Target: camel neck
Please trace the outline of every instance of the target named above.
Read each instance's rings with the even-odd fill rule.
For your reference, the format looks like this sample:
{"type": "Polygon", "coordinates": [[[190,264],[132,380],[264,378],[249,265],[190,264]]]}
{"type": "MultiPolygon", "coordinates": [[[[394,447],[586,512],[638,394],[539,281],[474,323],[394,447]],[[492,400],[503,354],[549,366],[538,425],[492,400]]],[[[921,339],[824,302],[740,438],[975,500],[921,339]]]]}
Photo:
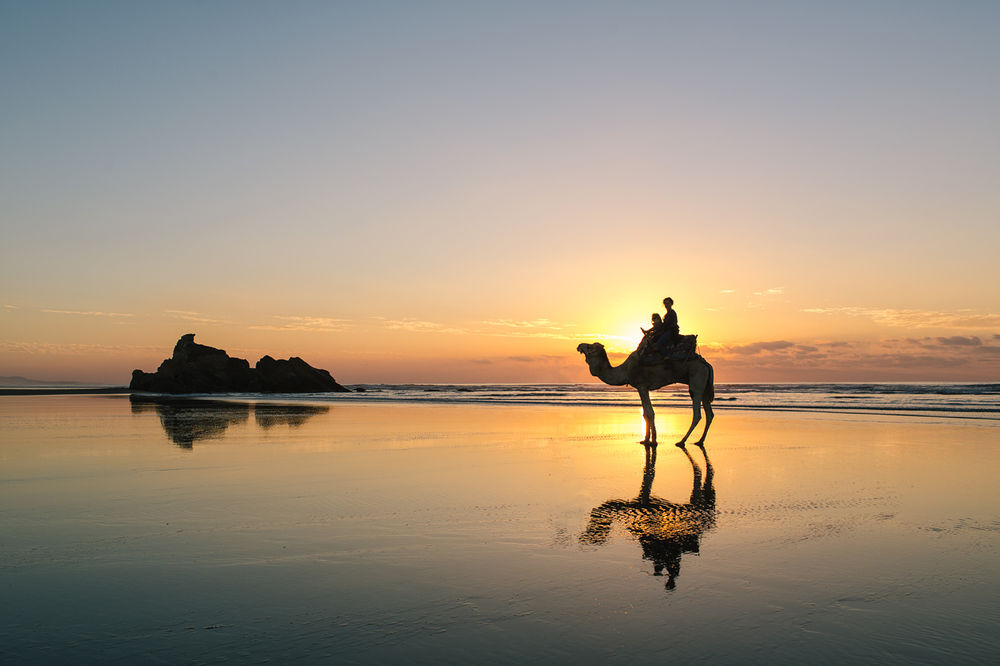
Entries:
{"type": "Polygon", "coordinates": [[[627,362],[617,366],[612,366],[606,354],[600,354],[592,358],[588,358],[588,366],[592,375],[598,378],[603,382],[609,385],[621,386],[629,383],[625,366],[627,362]]]}

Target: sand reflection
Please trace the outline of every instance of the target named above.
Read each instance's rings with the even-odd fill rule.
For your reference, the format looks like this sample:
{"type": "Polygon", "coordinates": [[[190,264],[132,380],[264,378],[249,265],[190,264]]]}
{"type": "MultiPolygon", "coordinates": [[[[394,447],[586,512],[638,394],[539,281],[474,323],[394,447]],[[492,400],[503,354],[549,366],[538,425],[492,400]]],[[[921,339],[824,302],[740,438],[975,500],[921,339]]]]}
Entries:
{"type": "Polygon", "coordinates": [[[713,483],[714,470],[704,447],[698,446],[705,460],[705,474],[685,446],[678,449],[691,463],[693,475],[693,486],[689,502],[682,504],[665,501],[651,494],[658,448],[654,445],[646,445],[641,487],[638,496],[632,500],[610,499],[592,510],[588,525],[579,538],[581,544],[602,545],[609,540],[615,522],[619,523],[629,535],[638,541],[642,549],[642,558],[653,562],[654,575],[668,577],[664,587],[669,591],[675,588],[683,553],[699,553],[701,536],[713,527],[716,521],[716,495],[713,483]]]}
{"type": "Polygon", "coordinates": [[[176,445],[185,449],[192,449],[196,441],[222,438],[229,427],[248,422],[252,409],[256,425],[265,430],[280,425],[298,427],[314,416],[328,412],[329,407],[310,405],[269,405],[196,400],[139,396],[132,395],[130,400],[133,413],[156,412],[167,437],[176,445]]]}

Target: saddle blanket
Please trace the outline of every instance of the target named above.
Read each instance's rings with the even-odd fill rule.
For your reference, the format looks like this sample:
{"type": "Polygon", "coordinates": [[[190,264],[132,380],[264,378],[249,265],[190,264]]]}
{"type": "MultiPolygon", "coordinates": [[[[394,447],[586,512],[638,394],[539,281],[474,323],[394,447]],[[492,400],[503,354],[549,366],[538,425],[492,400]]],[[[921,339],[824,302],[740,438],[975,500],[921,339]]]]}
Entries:
{"type": "Polygon", "coordinates": [[[662,357],[657,351],[651,349],[642,355],[642,361],[645,363],[658,363],[665,360],[674,361],[685,361],[693,359],[697,354],[697,335],[681,335],[675,343],[664,349],[665,353],[662,357]]]}

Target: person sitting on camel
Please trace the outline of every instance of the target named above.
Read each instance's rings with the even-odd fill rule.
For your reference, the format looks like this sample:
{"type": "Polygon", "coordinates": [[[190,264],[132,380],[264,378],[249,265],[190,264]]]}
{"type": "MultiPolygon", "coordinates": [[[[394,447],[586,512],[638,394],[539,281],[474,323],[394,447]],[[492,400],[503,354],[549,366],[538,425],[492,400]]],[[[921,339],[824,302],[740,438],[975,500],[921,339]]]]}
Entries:
{"type": "Polygon", "coordinates": [[[663,304],[666,309],[666,314],[662,321],[662,332],[655,341],[655,349],[664,357],[668,356],[668,349],[673,345],[680,340],[678,320],[676,311],[672,307],[674,302],[671,296],[663,299],[663,304]]]}
{"type": "Polygon", "coordinates": [[[664,328],[661,316],[657,313],[652,313],[651,320],[652,325],[650,329],[644,329],[640,327],[643,337],[637,348],[641,355],[647,351],[656,344],[658,340],[664,332],[664,328]]]}

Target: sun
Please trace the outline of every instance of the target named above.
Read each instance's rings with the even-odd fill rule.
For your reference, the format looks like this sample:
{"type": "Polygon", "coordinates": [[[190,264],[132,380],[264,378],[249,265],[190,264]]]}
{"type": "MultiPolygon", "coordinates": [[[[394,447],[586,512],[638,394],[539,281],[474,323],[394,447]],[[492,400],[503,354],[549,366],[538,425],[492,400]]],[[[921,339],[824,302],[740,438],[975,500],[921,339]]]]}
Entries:
{"type": "Polygon", "coordinates": [[[605,345],[608,351],[628,354],[635,350],[641,341],[643,336],[641,329],[641,323],[637,321],[616,327],[618,334],[606,336],[602,341],[605,345]]]}

